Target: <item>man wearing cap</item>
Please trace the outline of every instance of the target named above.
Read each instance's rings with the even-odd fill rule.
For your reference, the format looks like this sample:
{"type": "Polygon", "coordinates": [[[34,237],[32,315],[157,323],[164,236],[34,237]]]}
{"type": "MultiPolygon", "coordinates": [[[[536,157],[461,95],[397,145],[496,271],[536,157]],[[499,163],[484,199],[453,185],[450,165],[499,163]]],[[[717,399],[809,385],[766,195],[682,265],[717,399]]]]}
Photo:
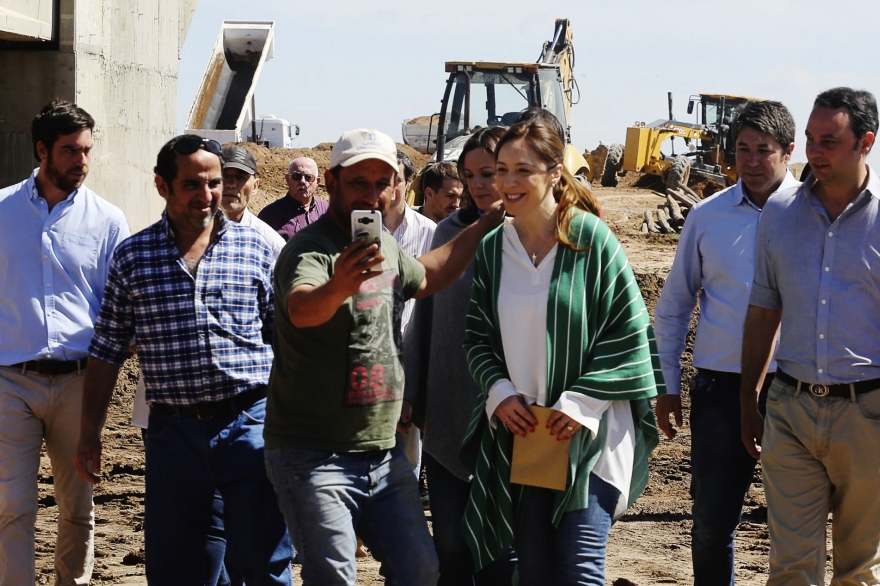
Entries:
{"type": "Polygon", "coordinates": [[[160,150],[155,168],[157,189],[167,204],[161,220],[122,243],[113,257],[89,352],[89,365],[84,386],[81,431],[75,459],[79,476],[93,483],[100,482],[101,458],[100,434],[120,366],[128,356],[129,341],[135,337],[150,410],[145,439],[146,456],[145,531],[146,576],[150,584],[174,585],[215,584],[223,554],[206,546],[216,490],[222,495],[227,557],[249,585],[289,585],[292,549],[263,461],[263,421],[265,416],[266,388],[273,357],[271,346],[273,315],[272,265],[276,261],[269,244],[255,231],[228,220],[219,210],[222,193],[221,149],[218,143],[189,134],[173,138],[160,150]]]}
{"type": "Polygon", "coordinates": [[[33,153],[40,166],[23,182],[0,190],[0,397],[0,586],[35,584],[34,526],[36,519],[41,448],[44,442],[52,467],[54,495],[58,510],[54,584],[65,586],[89,583],[93,567],[94,518],[91,486],[79,478],[73,465],[73,449],[77,438],[87,352],[113,251],[130,233],[123,213],[83,185],[89,171],[95,121],[86,111],[69,102],[57,100],[43,108],[32,122],[33,153]]]}
{"type": "Polygon", "coordinates": [[[485,215],[448,244],[416,259],[402,252],[391,234],[382,233],[381,249],[360,239],[352,243],[349,214],[354,210],[385,210],[400,178],[394,140],[376,130],[361,129],[345,132],[333,148],[325,179],[330,201],[329,212],[294,237],[279,257],[275,275],[276,307],[275,361],[270,382],[265,434],[267,467],[302,563],[304,584],[355,584],[356,532],[382,564],[381,572],[391,584],[435,585],[438,577],[436,554],[424,518],[416,480],[401,450],[395,447],[395,433],[403,396],[400,323],[404,300],[427,296],[451,283],[468,266],[482,237],[501,222],[501,207],[485,215]]]}
{"type": "Polygon", "coordinates": [[[276,258],[285,244],[285,240],[267,224],[251,213],[247,207],[251,196],[257,192],[260,182],[257,172],[256,160],[251,152],[242,147],[234,145],[228,145],[222,148],[223,171],[223,194],[221,202],[221,207],[229,220],[254,229],[268,242],[276,258]]]}
{"type": "Polygon", "coordinates": [[[762,463],[770,540],[768,585],[804,586],[824,583],[826,563],[826,532],[829,512],[832,518],[833,585],[848,586],[880,583],[880,332],[880,271],[876,270],[880,245],[880,179],[865,162],[878,133],[878,108],[873,94],[840,86],[817,95],[806,128],[806,155],[812,171],[801,186],[771,196],[764,208],[758,227],[755,270],[743,335],[741,393],[742,439],[749,452],[762,463]],[[777,371],[767,395],[766,419],[758,411],[758,396],[778,330],[780,334],[776,355],[777,371]]]}
{"type": "Polygon", "coordinates": [[[280,199],[266,206],[257,216],[279,233],[286,241],[302,229],[314,222],[328,210],[327,202],[316,198],[315,193],[320,182],[317,163],[309,157],[302,157],[292,160],[285,176],[288,187],[288,193],[280,199]]]}

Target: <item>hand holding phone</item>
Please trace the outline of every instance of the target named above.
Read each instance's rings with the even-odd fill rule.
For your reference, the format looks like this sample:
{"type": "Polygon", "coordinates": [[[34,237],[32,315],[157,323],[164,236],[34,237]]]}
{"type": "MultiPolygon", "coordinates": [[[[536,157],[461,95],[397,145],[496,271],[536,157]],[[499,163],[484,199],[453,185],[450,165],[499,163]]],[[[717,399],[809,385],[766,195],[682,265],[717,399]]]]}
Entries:
{"type": "MultiPolygon", "coordinates": [[[[376,244],[378,248],[376,256],[382,254],[382,214],[377,210],[354,210],[351,214],[351,231],[353,241],[359,238],[365,239],[365,246],[376,244]]],[[[377,265],[371,271],[381,271],[381,265],[377,265]]],[[[375,255],[370,255],[367,259],[371,258],[375,255]]]]}

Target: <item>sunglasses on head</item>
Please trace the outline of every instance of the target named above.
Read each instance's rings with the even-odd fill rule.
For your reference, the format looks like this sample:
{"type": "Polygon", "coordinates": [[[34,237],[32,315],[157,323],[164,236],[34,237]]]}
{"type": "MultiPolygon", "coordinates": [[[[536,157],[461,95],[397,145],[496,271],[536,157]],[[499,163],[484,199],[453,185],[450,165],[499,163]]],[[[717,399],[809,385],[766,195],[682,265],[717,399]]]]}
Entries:
{"type": "Polygon", "coordinates": [[[314,175],[305,173],[297,172],[291,172],[287,175],[295,181],[299,181],[305,177],[306,183],[310,183],[317,177],[314,175]]]}
{"type": "Polygon", "coordinates": [[[222,149],[218,141],[192,136],[183,138],[174,144],[173,149],[177,154],[188,155],[193,153],[201,149],[221,157],[222,149]]]}

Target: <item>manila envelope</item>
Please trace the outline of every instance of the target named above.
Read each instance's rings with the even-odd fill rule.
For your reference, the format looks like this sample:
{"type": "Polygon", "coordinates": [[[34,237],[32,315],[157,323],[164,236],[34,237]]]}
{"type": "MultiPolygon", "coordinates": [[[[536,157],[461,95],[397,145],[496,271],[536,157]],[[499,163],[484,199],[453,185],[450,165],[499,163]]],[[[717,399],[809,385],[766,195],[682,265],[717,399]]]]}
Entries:
{"type": "Polygon", "coordinates": [[[535,405],[528,405],[529,409],[538,421],[535,432],[529,433],[524,437],[515,434],[514,441],[510,482],[520,484],[565,491],[569,467],[570,439],[559,442],[546,426],[548,419],[552,413],[552,409],[535,405]]]}

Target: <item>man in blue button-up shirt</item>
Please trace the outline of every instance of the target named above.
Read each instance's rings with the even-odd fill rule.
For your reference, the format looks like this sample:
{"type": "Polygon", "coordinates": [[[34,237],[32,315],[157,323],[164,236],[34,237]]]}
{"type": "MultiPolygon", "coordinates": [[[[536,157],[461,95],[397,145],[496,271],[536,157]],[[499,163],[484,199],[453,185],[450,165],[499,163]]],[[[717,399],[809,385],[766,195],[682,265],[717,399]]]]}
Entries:
{"type": "Polygon", "coordinates": [[[742,438],[748,450],[762,461],[771,545],[769,585],[803,585],[824,583],[827,515],[832,514],[834,585],[880,584],[880,329],[880,179],[865,163],[878,131],[878,111],[874,96],[867,92],[838,87],[818,95],[806,129],[806,155],[813,171],[801,187],[773,195],[765,207],[758,228],[755,273],[744,330],[742,358],[742,438]],[[776,376],[767,395],[766,421],[757,410],[757,397],[780,323],[781,327],[776,376]]]}
{"type": "Polygon", "coordinates": [[[93,322],[100,306],[110,259],[117,245],[130,234],[123,213],[83,185],[89,170],[94,118],[72,103],[58,100],[45,107],[32,121],[32,137],[39,166],[27,180],[0,191],[0,585],[34,584],[34,529],[37,500],[37,476],[43,440],[52,464],[55,494],[59,512],[55,560],[56,584],[88,583],[93,567],[93,521],[91,485],[79,478],[73,465],[74,450],[79,433],[80,409],[88,346],[93,333],[93,322]]]}
{"type": "Polygon", "coordinates": [[[734,532],[740,520],[744,497],[750,486],[756,463],[740,441],[739,394],[742,331],[754,269],[755,238],[762,208],[771,195],[781,189],[799,185],[786,167],[794,147],[795,123],[785,105],[772,101],[751,101],[738,114],[735,141],[736,164],[740,179],[736,184],[692,207],[680,238],[674,262],[657,305],[655,317],[657,344],[668,394],[657,398],[656,409],[658,425],[670,439],[676,434],[668,418],[674,413],[676,424],[681,425],[681,359],[698,295],[701,305],[692,362],[699,371],[690,394],[691,459],[692,469],[691,492],[693,499],[692,556],[695,586],[733,585],[734,575],[734,532]]]}
{"type": "Polygon", "coordinates": [[[289,584],[292,548],[263,459],[263,426],[268,378],[274,355],[271,348],[274,306],[272,275],[275,258],[272,248],[257,231],[226,219],[220,211],[222,191],[220,145],[197,136],[183,135],[170,140],[158,154],[155,185],[167,204],[162,219],[120,244],[111,265],[90,351],[90,368],[85,382],[81,436],[75,459],[80,475],[91,482],[99,482],[101,450],[100,434],[119,368],[127,357],[129,341],[135,337],[150,410],[145,439],[146,456],[145,533],[146,572],[149,583],[184,586],[216,583],[223,554],[205,546],[217,490],[223,497],[227,556],[249,585],[289,584]]]}

